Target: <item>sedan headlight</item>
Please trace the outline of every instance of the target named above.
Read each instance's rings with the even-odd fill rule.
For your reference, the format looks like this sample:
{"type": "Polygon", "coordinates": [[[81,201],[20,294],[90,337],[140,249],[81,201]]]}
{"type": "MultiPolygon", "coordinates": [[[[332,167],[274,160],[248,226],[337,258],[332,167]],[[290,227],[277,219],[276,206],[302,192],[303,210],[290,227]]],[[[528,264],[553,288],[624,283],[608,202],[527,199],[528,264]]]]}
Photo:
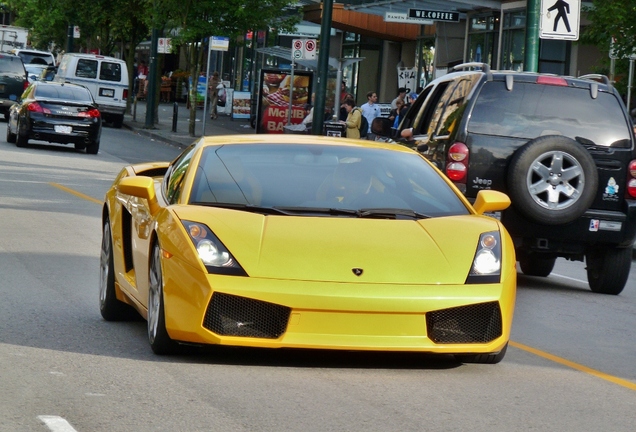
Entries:
{"type": "Polygon", "coordinates": [[[228,250],[206,225],[200,223],[183,220],[182,222],[187,232],[195,247],[199,257],[205,266],[209,273],[247,276],[245,272],[228,250]]]}
{"type": "Polygon", "coordinates": [[[473,284],[496,283],[500,282],[502,253],[501,252],[501,240],[499,231],[495,231],[481,234],[470,272],[466,280],[466,284],[473,284]]]}

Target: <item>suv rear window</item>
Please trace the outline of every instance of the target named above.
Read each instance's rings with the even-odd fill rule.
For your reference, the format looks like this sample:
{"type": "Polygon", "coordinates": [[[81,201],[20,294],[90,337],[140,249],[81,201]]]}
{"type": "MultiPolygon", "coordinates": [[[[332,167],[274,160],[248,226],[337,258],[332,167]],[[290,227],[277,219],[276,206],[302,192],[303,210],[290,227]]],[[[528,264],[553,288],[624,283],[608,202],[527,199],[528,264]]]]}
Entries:
{"type": "Polygon", "coordinates": [[[532,139],[540,135],[560,134],[573,138],[580,142],[609,147],[631,147],[630,129],[614,95],[599,91],[597,99],[592,99],[589,89],[515,82],[512,91],[508,91],[503,81],[485,82],[473,109],[468,128],[471,133],[532,139]]]}
{"type": "Polygon", "coordinates": [[[0,73],[9,73],[25,75],[25,70],[22,62],[19,57],[13,56],[0,55],[0,73]]]}

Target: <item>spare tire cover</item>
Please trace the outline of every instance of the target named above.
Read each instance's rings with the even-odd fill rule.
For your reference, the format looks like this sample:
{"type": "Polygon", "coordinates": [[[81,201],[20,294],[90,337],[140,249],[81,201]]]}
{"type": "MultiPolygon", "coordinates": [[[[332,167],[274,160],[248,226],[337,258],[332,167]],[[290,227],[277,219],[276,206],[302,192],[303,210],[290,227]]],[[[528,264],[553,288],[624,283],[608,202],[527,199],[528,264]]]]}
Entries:
{"type": "Polygon", "coordinates": [[[508,188],[512,204],[529,219],[542,224],[557,225],[571,222],[581,217],[593,202],[598,186],[598,174],[594,160],[585,148],[572,139],[557,135],[549,135],[536,138],[518,149],[513,156],[508,171],[508,188]]]}

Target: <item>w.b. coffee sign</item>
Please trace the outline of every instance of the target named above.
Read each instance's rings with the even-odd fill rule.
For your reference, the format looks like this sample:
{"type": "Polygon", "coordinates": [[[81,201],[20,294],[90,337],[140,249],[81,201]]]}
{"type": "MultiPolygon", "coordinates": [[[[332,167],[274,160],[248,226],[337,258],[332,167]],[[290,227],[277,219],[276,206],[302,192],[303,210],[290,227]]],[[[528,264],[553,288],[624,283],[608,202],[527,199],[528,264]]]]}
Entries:
{"type": "Polygon", "coordinates": [[[459,22],[459,12],[445,11],[426,10],[418,9],[409,9],[409,18],[414,18],[432,20],[438,21],[455,22],[459,22]]]}

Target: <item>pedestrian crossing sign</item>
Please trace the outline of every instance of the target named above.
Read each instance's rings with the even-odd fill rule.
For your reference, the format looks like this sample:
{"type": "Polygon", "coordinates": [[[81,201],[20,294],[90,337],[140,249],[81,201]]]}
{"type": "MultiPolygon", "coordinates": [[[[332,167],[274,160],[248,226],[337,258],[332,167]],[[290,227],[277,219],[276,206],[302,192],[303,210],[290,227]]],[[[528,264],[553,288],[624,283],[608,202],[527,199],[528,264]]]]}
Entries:
{"type": "Polygon", "coordinates": [[[540,39],[579,40],[579,35],[581,0],[541,0],[540,35],[540,39]]]}

